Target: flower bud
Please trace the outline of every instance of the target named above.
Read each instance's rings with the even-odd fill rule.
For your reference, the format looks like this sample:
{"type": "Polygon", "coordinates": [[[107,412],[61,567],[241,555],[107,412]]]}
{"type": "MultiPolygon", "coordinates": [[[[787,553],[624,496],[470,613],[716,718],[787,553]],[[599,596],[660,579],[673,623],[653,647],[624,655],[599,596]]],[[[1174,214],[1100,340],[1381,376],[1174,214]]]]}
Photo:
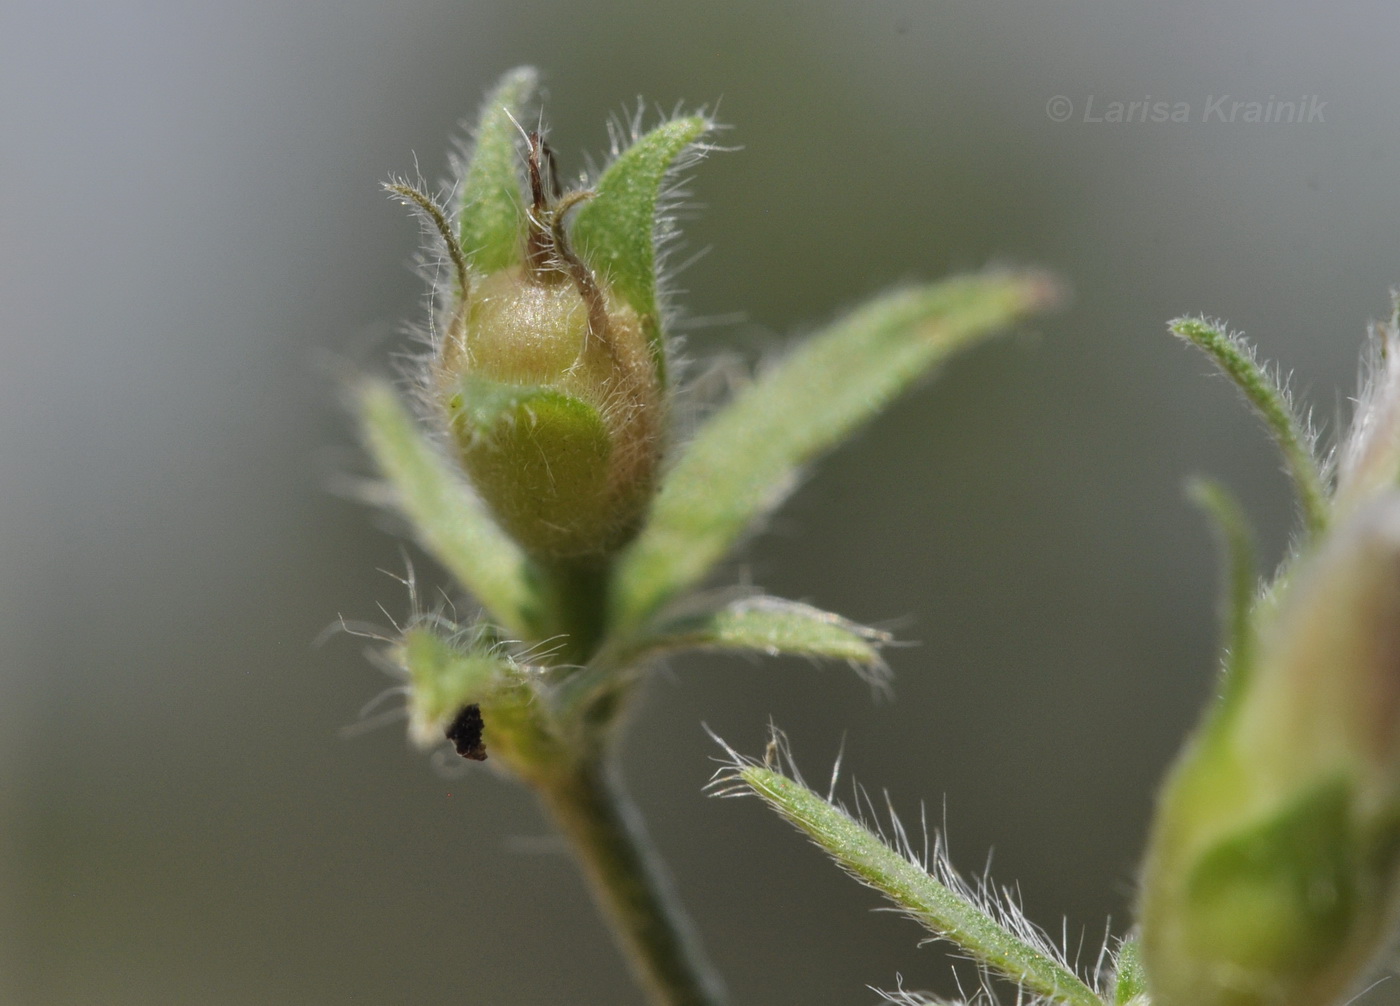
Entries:
{"type": "Polygon", "coordinates": [[[599,556],[615,551],[637,531],[652,495],[662,427],[662,382],[652,345],[639,316],[573,253],[563,225],[563,214],[588,194],[546,194],[552,160],[542,141],[532,135],[529,168],[533,202],[528,212],[520,261],[473,282],[460,301],[433,368],[433,389],[446,415],[463,466],[505,529],[533,554],[551,559],[599,556]]]}
{"type": "Polygon", "coordinates": [[[1394,921],[1400,882],[1400,493],[1390,491],[1359,507],[1294,574],[1275,606],[1265,608],[1258,657],[1242,686],[1217,705],[1173,772],[1160,801],[1145,871],[1141,912],[1143,953],[1154,1006],[1322,1006],[1342,999],[1381,948],[1394,921]]]}

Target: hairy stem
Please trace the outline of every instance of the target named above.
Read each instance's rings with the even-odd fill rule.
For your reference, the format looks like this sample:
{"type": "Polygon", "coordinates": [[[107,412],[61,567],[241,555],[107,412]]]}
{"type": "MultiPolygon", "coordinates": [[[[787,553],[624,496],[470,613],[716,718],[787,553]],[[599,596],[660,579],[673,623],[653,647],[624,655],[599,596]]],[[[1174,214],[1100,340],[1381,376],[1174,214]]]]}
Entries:
{"type": "Polygon", "coordinates": [[[549,777],[539,786],[542,798],[563,833],[568,837],[599,906],[608,919],[635,976],[657,1006],[721,1006],[727,1001],[722,981],[704,955],[698,939],[675,894],[666,869],[647,834],[638,811],[626,795],[612,766],[604,760],[590,760],[563,774],[549,777]]]}
{"type": "Polygon", "coordinates": [[[582,557],[538,562],[548,622],[546,640],[553,664],[586,665],[597,650],[606,630],[606,618],[611,565],[609,559],[600,557],[582,557]]]}

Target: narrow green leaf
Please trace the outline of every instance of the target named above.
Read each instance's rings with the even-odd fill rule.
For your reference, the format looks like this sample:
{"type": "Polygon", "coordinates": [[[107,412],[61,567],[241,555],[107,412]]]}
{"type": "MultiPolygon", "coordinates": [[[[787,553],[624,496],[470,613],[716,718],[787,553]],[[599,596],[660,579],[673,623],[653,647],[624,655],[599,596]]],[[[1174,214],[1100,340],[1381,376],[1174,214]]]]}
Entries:
{"type": "Polygon", "coordinates": [[[870,673],[878,680],[885,672],[879,649],[893,638],[888,633],[863,626],[805,604],[767,596],[743,598],[716,610],[666,621],[638,641],[633,653],[637,659],[645,655],[689,649],[706,649],[728,651],[756,651],[772,655],[786,655],[843,660],[870,673]]]}
{"type": "Polygon", "coordinates": [[[502,628],[520,637],[530,637],[535,603],[530,587],[528,562],[522,550],[504,534],[452,466],[432,444],[387,384],[370,380],[360,387],[359,408],[365,439],[376,464],[396,494],[396,501],[427,551],[436,557],[478,601],[502,628]]]}
{"type": "Polygon", "coordinates": [[[736,784],[752,792],[809,837],[852,877],[876,890],[939,937],[953,943],[978,962],[1021,985],[1027,991],[1070,1006],[1104,1006],[1101,998],[1050,952],[1000,924],[995,917],[965,893],[948,886],[845,812],[796,780],[767,766],[737,759],[731,775],[721,777],[718,784],[736,784]]]}
{"type": "Polygon", "coordinates": [[[605,277],[615,293],[626,301],[642,320],[659,361],[664,363],[656,285],[656,243],[666,240],[668,220],[657,221],[657,207],[665,180],[678,158],[712,127],[712,121],[702,115],[694,115],[670,120],[639,138],[610,164],[596,183],[594,197],[581,205],[575,214],[570,234],[580,255],[591,268],[605,277]]]}
{"type": "Polygon", "coordinates": [[[1141,949],[1139,940],[1134,936],[1122,941],[1115,958],[1114,975],[1114,992],[1113,1001],[1116,1006],[1127,1006],[1131,1003],[1144,1001],[1138,998],[1147,994],[1147,981],[1141,958],[1141,949]]]}
{"type": "Polygon", "coordinates": [[[1147,995],[1147,973],[1142,968],[1142,944],[1138,942],[1137,936],[1130,936],[1120,944],[1117,956],[1113,958],[1113,1006],[1127,1006],[1131,1002],[1135,1005],[1145,1001],[1137,997],[1147,995]]]}
{"type": "Polygon", "coordinates": [[[1286,388],[1257,361],[1253,349],[1239,336],[1206,319],[1182,318],[1172,322],[1168,329],[1175,335],[1197,346],[1234,382],[1265,424],[1282,453],[1298,494],[1308,532],[1315,537],[1327,526],[1330,506],[1323,473],[1313,448],[1313,438],[1306,423],[1294,410],[1286,388]]]}
{"type": "Polygon", "coordinates": [[[1047,306],[1054,298],[1053,284],[1040,273],[989,272],[888,294],[863,307],[806,342],[756,380],[703,426],[664,481],[647,526],[623,557],[616,582],[615,619],[623,627],[635,626],[679,593],[696,585],[754,523],[777,506],[793,486],[799,468],[888,404],[905,387],[956,350],[1047,306]]]}
{"type": "Polygon", "coordinates": [[[1210,516],[1225,553],[1226,569],[1222,603],[1222,617],[1226,659],[1221,705],[1226,708],[1232,705],[1232,697],[1242,693],[1253,661],[1254,628],[1251,616],[1258,586],[1252,531],[1241,505],[1229,490],[1213,480],[1195,479],[1188,488],[1191,499],[1210,516]]]}
{"type": "Polygon", "coordinates": [[[458,224],[461,248],[468,262],[483,274],[495,272],[521,260],[524,206],[518,145],[520,133],[512,117],[518,120],[536,88],[538,76],[532,67],[520,67],[505,74],[483,102],[473,134],[470,156],[458,165],[459,201],[458,224]]]}
{"type": "Polygon", "coordinates": [[[805,604],[766,596],[742,598],[719,608],[665,620],[637,636],[616,636],[591,663],[589,667],[561,683],[556,697],[559,709],[573,708],[617,686],[622,678],[636,675],[650,657],[693,649],[734,652],[749,652],[846,661],[876,687],[888,686],[889,673],[879,649],[893,640],[889,633],[866,627],[805,604]]]}

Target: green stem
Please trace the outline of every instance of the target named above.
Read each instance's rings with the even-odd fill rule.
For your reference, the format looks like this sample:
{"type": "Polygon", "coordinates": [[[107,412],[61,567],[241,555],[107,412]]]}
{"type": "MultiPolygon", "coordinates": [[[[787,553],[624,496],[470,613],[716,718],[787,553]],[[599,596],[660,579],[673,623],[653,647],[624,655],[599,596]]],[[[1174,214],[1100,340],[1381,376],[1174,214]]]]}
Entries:
{"type": "Polygon", "coordinates": [[[570,842],[591,887],[595,899],[608,919],[636,978],[657,1006],[721,1006],[727,999],[721,979],[704,956],[700,943],[674,892],[668,873],[646,832],[639,813],[621,787],[617,773],[602,760],[576,765],[573,771],[543,779],[539,792],[556,822],[570,842]]]}
{"type": "Polygon", "coordinates": [[[538,561],[548,622],[545,634],[551,663],[581,666],[589,662],[605,635],[611,562],[610,558],[584,558],[538,561]]]}

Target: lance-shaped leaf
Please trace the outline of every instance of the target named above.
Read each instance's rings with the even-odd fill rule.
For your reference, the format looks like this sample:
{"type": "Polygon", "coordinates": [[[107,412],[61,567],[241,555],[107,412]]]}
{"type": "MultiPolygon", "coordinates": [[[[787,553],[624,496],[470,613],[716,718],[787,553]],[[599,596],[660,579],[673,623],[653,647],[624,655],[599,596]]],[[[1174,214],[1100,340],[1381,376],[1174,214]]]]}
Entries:
{"type": "Polygon", "coordinates": [[[699,114],[670,120],[639,138],[610,164],[595,185],[595,195],[576,211],[571,234],[580,255],[637,313],[646,328],[659,364],[664,364],[656,281],[656,248],[670,236],[671,221],[657,218],[658,201],[664,198],[663,185],[680,156],[695,145],[714,123],[699,114]]]}
{"type": "Polygon", "coordinates": [[[1188,487],[1191,498],[1211,517],[1225,553],[1226,566],[1221,605],[1225,654],[1221,692],[1223,696],[1222,704],[1227,706],[1245,689],[1253,658],[1255,628],[1252,616],[1258,585],[1252,531],[1241,505],[1223,485],[1207,479],[1196,479],[1188,487]]]}
{"type": "Polygon", "coordinates": [[[1325,475],[1317,457],[1315,435],[1305,418],[1297,413],[1288,390],[1275,369],[1272,373],[1258,361],[1255,351],[1242,336],[1206,319],[1184,318],[1173,321],[1169,327],[1174,335],[1197,346],[1234,382],[1265,424],[1284,457],[1285,465],[1295,484],[1308,533],[1316,535],[1326,527],[1330,507],[1325,475]]]}
{"type": "Polygon", "coordinates": [[[1069,1006],[1103,1006],[1103,1000],[1069,968],[1046,938],[1008,902],[991,904],[974,892],[950,867],[940,846],[927,866],[913,848],[901,822],[891,814],[890,823],[898,849],[828,799],[809,789],[791,766],[782,734],[775,733],[764,764],[742,757],[726,747],[732,761],[711,786],[721,795],[756,795],[805,834],[852,877],[878,891],[940,938],[955,944],[977,962],[1020,985],[1026,992],[1069,1006]],[[789,775],[777,769],[785,761],[793,774],[789,775]]]}
{"type": "Polygon", "coordinates": [[[519,120],[537,85],[537,72],[531,67],[520,67],[505,74],[483,103],[473,134],[470,155],[458,158],[455,166],[459,184],[458,232],[460,245],[469,264],[485,274],[495,272],[521,260],[521,239],[525,217],[518,143],[521,135],[514,119],[519,120]]]}
{"type": "Polygon", "coordinates": [[[1053,303],[1055,287],[1043,274],[993,271],[888,294],[863,307],[806,342],[757,379],[703,426],[664,481],[645,529],[624,555],[617,574],[614,618],[624,630],[639,623],[679,593],[696,585],[754,523],[776,507],[794,484],[799,468],[885,406],[902,390],[952,352],[1053,303]]]}
{"type": "Polygon", "coordinates": [[[1113,993],[1112,1002],[1116,1006],[1146,1006],[1147,980],[1141,958],[1141,948],[1139,940],[1135,937],[1129,937],[1122,942],[1115,957],[1113,972],[1113,993]]]}
{"type": "Polygon", "coordinates": [[[524,552],[495,523],[483,502],[467,487],[459,474],[419,427],[391,387],[380,381],[366,381],[360,389],[359,411],[365,439],[377,466],[394,491],[396,505],[405,515],[426,550],[440,561],[506,631],[521,637],[528,636],[535,621],[536,602],[530,587],[529,564],[524,552]]]}
{"type": "Polygon", "coordinates": [[[888,674],[879,649],[893,640],[889,633],[858,624],[809,605],[767,596],[746,597],[709,611],[667,620],[636,642],[632,654],[636,660],[648,655],[692,649],[727,651],[755,651],[774,656],[785,655],[845,661],[878,683],[888,674]]]}
{"type": "Polygon", "coordinates": [[[887,688],[890,674],[879,649],[893,640],[889,633],[854,623],[832,613],[802,603],[766,596],[749,596],[721,606],[664,619],[635,636],[620,636],[585,669],[560,684],[556,702],[561,709],[573,707],[616,686],[620,676],[634,675],[645,666],[648,658],[689,650],[762,653],[772,656],[784,655],[846,661],[876,688],[887,688]]]}

